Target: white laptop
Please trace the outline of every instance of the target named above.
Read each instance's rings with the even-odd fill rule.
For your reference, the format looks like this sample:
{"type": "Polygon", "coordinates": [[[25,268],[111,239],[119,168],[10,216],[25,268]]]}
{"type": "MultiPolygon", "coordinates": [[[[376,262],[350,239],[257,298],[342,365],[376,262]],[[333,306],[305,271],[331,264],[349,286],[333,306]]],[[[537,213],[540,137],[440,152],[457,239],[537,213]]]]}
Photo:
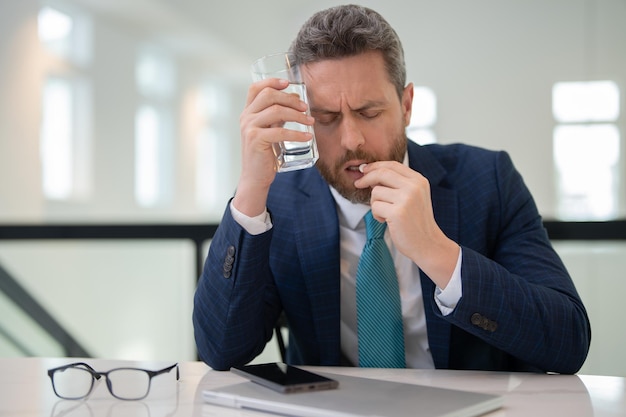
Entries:
{"type": "Polygon", "coordinates": [[[293,417],[469,417],[477,416],[500,408],[504,402],[501,396],[493,395],[363,378],[353,377],[320,372],[320,374],[340,382],[337,389],[287,394],[280,393],[253,382],[246,382],[227,386],[213,390],[203,390],[203,398],[206,403],[235,408],[246,409],[293,417]]]}

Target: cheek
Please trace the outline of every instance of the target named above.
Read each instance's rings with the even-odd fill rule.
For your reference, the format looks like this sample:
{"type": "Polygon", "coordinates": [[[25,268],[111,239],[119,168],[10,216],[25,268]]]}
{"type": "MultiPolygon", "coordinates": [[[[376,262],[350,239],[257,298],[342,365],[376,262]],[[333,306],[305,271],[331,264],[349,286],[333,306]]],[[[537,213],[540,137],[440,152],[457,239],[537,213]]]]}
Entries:
{"type": "Polygon", "coordinates": [[[370,128],[365,136],[365,145],[369,150],[377,155],[384,155],[389,144],[390,139],[393,135],[394,129],[391,128],[391,124],[381,122],[381,123],[370,126],[370,128]]]}
{"type": "Polygon", "coordinates": [[[321,158],[327,158],[331,157],[336,154],[340,152],[340,141],[329,135],[324,133],[322,129],[317,129],[316,127],[315,132],[316,141],[320,157],[321,158]]]}

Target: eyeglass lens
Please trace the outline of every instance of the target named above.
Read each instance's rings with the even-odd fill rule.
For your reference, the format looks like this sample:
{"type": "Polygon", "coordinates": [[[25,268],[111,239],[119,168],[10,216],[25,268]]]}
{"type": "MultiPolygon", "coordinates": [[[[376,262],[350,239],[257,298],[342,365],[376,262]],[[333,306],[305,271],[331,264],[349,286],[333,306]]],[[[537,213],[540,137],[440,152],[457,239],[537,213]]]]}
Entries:
{"type": "Polygon", "coordinates": [[[57,370],[53,375],[53,387],[57,396],[66,399],[79,399],[88,395],[92,390],[94,382],[94,377],[89,371],[81,367],[77,366],[57,370]]]}
{"type": "Polygon", "coordinates": [[[150,377],[148,373],[140,369],[124,368],[120,368],[109,372],[106,376],[109,389],[112,394],[117,398],[131,400],[144,398],[148,394],[150,387],[150,377]]]}
{"type": "Polygon", "coordinates": [[[55,394],[64,399],[75,400],[87,397],[93,389],[95,380],[101,377],[106,380],[107,387],[111,394],[121,400],[139,400],[145,398],[149,393],[151,382],[151,375],[155,376],[165,372],[170,372],[173,368],[177,370],[176,378],[178,381],[178,369],[177,364],[159,371],[152,372],[137,368],[117,368],[107,372],[98,372],[94,371],[82,362],[48,371],[52,376],[52,383],[55,394]]]}

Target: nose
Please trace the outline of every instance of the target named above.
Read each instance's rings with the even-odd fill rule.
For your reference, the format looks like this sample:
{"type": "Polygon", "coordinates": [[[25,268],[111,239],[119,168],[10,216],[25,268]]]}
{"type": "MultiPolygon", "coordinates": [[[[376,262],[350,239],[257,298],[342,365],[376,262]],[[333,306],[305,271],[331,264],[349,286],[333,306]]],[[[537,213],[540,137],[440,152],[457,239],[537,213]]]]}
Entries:
{"type": "Polygon", "coordinates": [[[348,150],[354,151],[365,143],[365,139],[363,135],[356,122],[350,117],[344,117],[341,121],[340,130],[342,147],[348,150]]]}

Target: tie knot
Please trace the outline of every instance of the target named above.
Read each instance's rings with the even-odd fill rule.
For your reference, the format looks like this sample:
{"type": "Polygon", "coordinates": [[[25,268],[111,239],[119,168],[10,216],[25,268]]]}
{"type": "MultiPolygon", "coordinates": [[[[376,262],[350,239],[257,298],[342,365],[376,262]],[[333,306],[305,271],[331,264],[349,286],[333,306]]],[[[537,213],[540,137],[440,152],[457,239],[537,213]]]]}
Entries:
{"type": "Polygon", "coordinates": [[[381,223],[376,220],[373,216],[371,210],[366,213],[364,217],[366,228],[367,240],[376,239],[382,239],[386,228],[386,223],[381,223]]]}

